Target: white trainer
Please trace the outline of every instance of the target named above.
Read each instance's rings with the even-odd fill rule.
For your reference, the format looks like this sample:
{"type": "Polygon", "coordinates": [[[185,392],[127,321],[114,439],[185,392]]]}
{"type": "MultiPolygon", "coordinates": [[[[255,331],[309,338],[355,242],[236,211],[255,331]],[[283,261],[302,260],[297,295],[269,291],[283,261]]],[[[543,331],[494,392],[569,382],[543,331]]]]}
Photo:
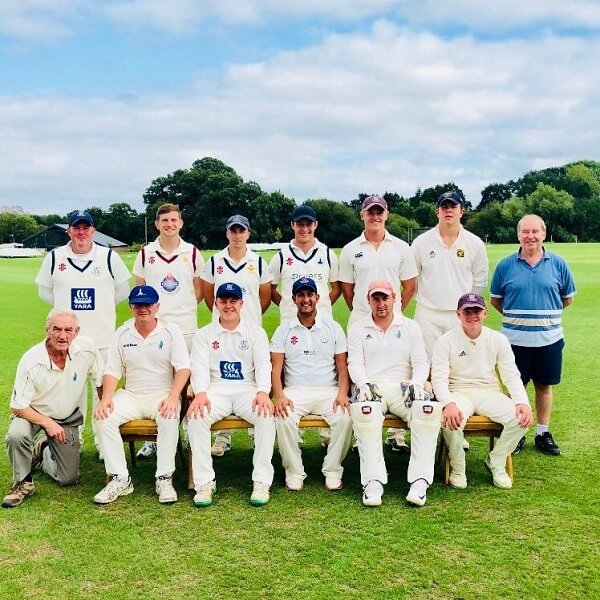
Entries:
{"type": "Polygon", "coordinates": [[[454,488],[461,489],[465,489],[467,486],[467,479],[465,473],[460,473],[452,469],[449,476],[449,485],[454,488]]]}
{"type": "Polygon", "coordinates": [[[141,448],[140,448],[136,454],[136,458],[143,459],[147,459],[152,457],[156,455],[157,446],[156,442],[145,442],[141,448]]]}
{"type": "Polygon", "coordinates": [[[118,497],[131,494],[134,490],[130,477],[124,480],[120,480],[117,475],[113,475],[108,484],[99,492],[95,496],[93,500],[95,504],[108,504],[114,502],[118,497]]]}
{"type": "Polygon", "coordinates": [[[325,482],[325,488],[329,491],[338,491],[343,489],[343,483],[341,478],[333,477],[326,477],[325,482]]]}
{"type": "Polygon", "coordinates": [[[270,499],[270,487],[268,484],[256,481],[255,481],[253,485],[253,490],[252,494],[250,498],[250,503],[254,506],[262,506],[268,503],[270,499]]]}
{"type": "Polygon", "coordinates": [[[285,488],[290,491],[299,492],[303,490],[303,479],[298,477],[290,477],[286,479],[285,488]]]}
{"type": "Polygon", "coordinates": [[[172,484],[172,476],[161,476],[156,479],[155,490],[159,498],[159,502],[163,504],[169,504],[177,502],[177,494],[172,484]]]}
{"type": "Polygon", "coordinates": [[[379,506],[382,504],[383,486],[381,482],[377,480],[369,480],[363,489],[363,494],[362,501],[363,505],[368,506],[379,506]]]}
{"type": "Polygon", "coordinates": [[[230,444],[220,439],[216,439],[211,448],[211,455],[214,457],[222,457],[225,453],[231,449],[230,444]]]}
{"type": "Polygon", "coordinates": [[[494,486],[504,489],[511,489],[513,484],[512,480],[504,468],[501,469],[495,468],[492,466],[488,455],[484,463],[486,467],[491,473],[494,486]]]}
{"type": "Polygon", "coordinates": [[[194,505],[198,507],[205,507],[211,505],[213,501],[213,495],[216,490],[216,483],[214,480],[207,483],[201,485],[196,489],[196,493],[193,499],[194,505]]]}
{"type": "Polygon", "coordinates": [[[406,497],[406,501],[414,505],[419,506],[424,506],[426,502],[426,495],[429,485],[426,480],[421,478],[412,483],[408,494],[406,497]]]}

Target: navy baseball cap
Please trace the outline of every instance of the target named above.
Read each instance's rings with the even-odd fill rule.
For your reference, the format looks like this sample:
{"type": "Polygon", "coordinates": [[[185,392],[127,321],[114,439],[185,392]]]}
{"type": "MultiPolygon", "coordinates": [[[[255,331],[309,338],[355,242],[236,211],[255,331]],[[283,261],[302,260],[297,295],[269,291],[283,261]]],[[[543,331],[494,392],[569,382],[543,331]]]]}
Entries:
{"type": "Polygon", "coordinates": [[[388,206],[386,200],[382,197],[378,195],[373,195],[366,197],[362,204],[361,210],[368,210],[374,206],[378,206],[384,210],[388,210],[388,206]]]}
{"type": "Polygon", "coordinates": [[[292,215],[291,221],[296,222],[305,219],[313,222],[317,222],[317,217],[316,213],[312,207],[306,205],[302,205],[297,207],[294,211],[292,215]]]}
{"type": "Polygon", "coordinates": [[[129,304],[154,304],[158,303],[159,299],[159,295],[155,288],[151,286],[145,285],[134,286],[129,295],[129,304]]]}
{"type": "Polygon", "coordinates": [[[226,227],[227,230],[234,226],[238,226],[242,227],[247,230],[250,230],[250,226],[249,221],[246,217],[242,215],[237,214],[230,217],[227,222],[226,227]]]}
{"type": "Polygon", "coordinates": [[[438,208],[443,202],[451,202],[457,205],[463,205],[464,202],[460,195],[452,191],[448,191],[441,194],[438,198],[437,204],[438,208]]]}
{"type": "Polygon", "coordinates": [[[238,285],[232,282],[228,282],[220,285],[217,289],[215,296],[217,298],[236,297],[234,298],[243,299],[243,293],[242,288],[238,285]]]}
{"type": "Polygon", "coordinates": [[[486,304],[484,298],[478,294],[472,293],[468,293],[461,296],[458,301],[457,310],[459,311],[463,310],[467,308],[475,308],[486,309],[486,304]]]}
{"type": "Polygon", "coordinates": [[[90,225],[90,226],[94,226],[94,222],[92,217],[90,213],[86,211],[73,211],[69,216],[69,226],[72,226],[79,222],[84,222],[90,225]]]}
{"type": "Polygon", "coordinates": [[[296,295],[300,290],[307,289],[317,293],[317,286],[314,280],[310,278],[303,277],[298,279],[293,283],[292,290],[292,295],[296,295]]]}

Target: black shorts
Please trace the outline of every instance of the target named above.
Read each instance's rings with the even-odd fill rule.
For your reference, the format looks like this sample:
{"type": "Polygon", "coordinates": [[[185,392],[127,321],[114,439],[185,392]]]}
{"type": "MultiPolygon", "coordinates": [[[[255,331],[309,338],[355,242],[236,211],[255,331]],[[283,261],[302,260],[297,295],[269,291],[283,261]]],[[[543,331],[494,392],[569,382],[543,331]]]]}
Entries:
{"type": "Polygon", "coordinates": [[[526,385],[531,381],[544,385],[554,385],[560,383],[562,368],[562,351],[565,345],[564,338],[550,345],[539,347],[534,347],[512,346],[515,357],[517,367],[519,370],[523,384],[526,385]]]}

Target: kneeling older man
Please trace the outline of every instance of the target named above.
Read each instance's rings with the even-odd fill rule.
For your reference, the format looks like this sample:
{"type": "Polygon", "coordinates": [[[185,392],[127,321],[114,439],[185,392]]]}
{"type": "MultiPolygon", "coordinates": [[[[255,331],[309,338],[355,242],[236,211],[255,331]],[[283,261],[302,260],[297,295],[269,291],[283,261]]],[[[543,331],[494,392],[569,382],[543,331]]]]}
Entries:
{"type": "Polygon", "coordinates": [[[443,435],[448,446],[451,469],[449,481],[451,486],[458,488],[467,487],[463,446],[464,437],[463,430],[468,418],[474,414],[484,416],[502,424],[504,428],[495,446],[484,463],[492,475],[494,485],[501,488],[512,488],[512,481],[505,469],[506,460],[532,422],[532,414],[509,341],[503,334],[482,325],[488,313],[484,298],[472,292],[459,297],[457,308],[457,314],[460,325],[441,336],[434,347],[432,362],[432,382],[435,394],[443,408],[443,435]],[[510,397],[502,393],[496,369],[508,390],[510,397]]]}
{"type": "Polygon", "coordinates": [[[384,414],[389,411],[407,421],[411,431],[411,452],[408,470],[408,481],[411,485],[406,501],[420,507],[426,503],[426,492],[433,479],[437,438],[441,424],[441,408],[438,402],[432,401],[423,388],[429,373],[429,364],[421,331],[417,323],[394,311],[395,290],[388,280],[375,280],[368,287],[367,299],[372,313],[351,327],[348,336],[348,363],[350,376],[356,386],[351,411],[360,457],[361,481],[363,485],[363,505],[378,506],[382,503],[383,485],[388,482],[381,437],[384,414]]]}

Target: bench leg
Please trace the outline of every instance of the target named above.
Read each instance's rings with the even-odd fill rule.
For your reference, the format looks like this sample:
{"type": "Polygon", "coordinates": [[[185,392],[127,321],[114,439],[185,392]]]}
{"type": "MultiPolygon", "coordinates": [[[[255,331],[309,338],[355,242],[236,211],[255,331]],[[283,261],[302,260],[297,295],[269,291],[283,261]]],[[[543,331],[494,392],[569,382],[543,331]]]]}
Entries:
{"type": "Polygon", "coordinates": [[[135,442],[133,441],[129,441],[129,446],[131,461],[132,467],[135,468],[136,466],[136,457],[135,442]]]}
{"type": "Polygon", "coordinates": [[[188,450],[188,489],[190,490],[194,490],[193,474],[192,459],[192,452],[190,447],[188,450]]]}

